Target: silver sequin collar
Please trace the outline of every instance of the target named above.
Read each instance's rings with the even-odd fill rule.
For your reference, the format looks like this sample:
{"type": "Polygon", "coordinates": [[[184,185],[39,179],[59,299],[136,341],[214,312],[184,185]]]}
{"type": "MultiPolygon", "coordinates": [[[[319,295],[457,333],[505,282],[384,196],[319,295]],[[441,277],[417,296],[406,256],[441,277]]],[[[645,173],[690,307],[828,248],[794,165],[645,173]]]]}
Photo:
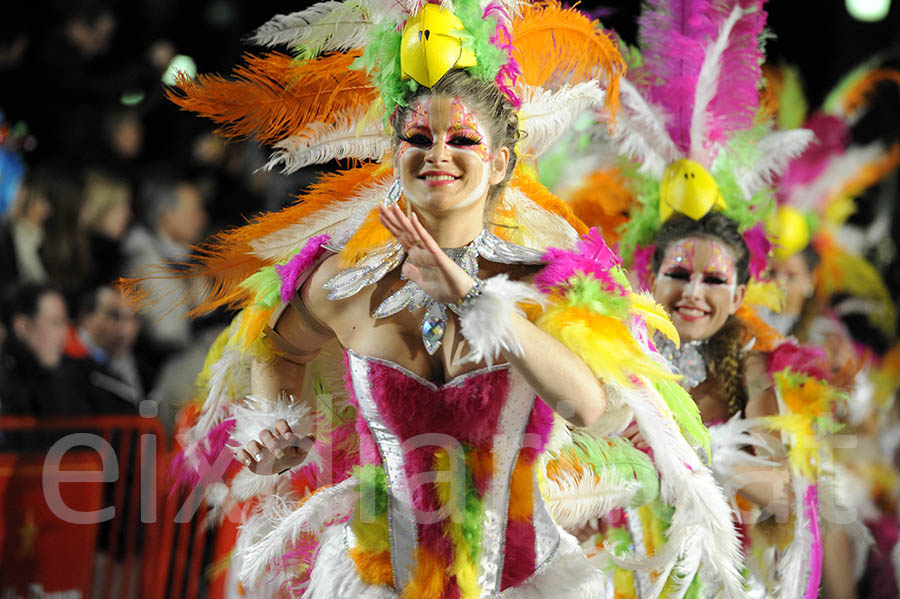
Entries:
{"type": "Polygon", "coordinates": [[[654,342],[659,352],[673,367],[677,373],[684,376],[683,384],[689,390],[706,381],[707,377],[707,367],[699,348],[706,344],[709,340],[682,341],[680,347],[676,348],[675,344],[669,338],[657,331],[654,337],[654,342]]]}
{"type": "MultiPolygon", "coordinates": [[[[329,299],[338,300],[353,296],[365,287],[376,283],[402,263],[407,253],[396,239],[370,252],[354,266],[340,272],[324,284],[329,299]]],[[[425,306],[421,329],[423,341],[428,353],[433,355],[441,345],[448,317],[447,306],[438,302],[425,293],[418,285],[408,280],[403,287],[383,301],[372,315],[376,318],[384,318],[400,312],[404,308],[408,308],[411,313],[425,306]]],[[[443,251],[475,279],[478,273],[478,256],[492,262],[506,264],[541,264],[542,252],[507,242],[490,231],[483,230],[472,242],[460,248],[448,248],[443,251]]],[[[384,203],[389,206],[396,203],[399,198],[399,185],[394,185],[384,203]]]]}

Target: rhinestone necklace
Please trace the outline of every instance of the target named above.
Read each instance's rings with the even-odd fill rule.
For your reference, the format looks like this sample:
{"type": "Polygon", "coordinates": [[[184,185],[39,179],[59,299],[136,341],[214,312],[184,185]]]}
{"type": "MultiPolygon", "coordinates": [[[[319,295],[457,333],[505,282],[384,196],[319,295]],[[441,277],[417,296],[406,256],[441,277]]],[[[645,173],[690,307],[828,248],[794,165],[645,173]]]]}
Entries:
{"type": "MultiPolygon", "coordinates": [[[[324,284],[329,300],[338,300],[352,296],[365,287],[375,284],[400,264],[407,254],[398,240],[394,239],[388,243],[367,253],[356,265],[340,272],[324,284]]],[[[383,301],[373,314],[373,318],[384,318],[397,313],[407,307],[411,313],[425,306],[421,329],[424,346],[432,356],[442,344],[448,318],[447,305],[436,301],[412,281],[407,281],[403,287],[383,301]]],[[[446,254],[475,279],[478,273],[478,257],[497,263],[508,264],[541,264],[542,252],[507,242],[487,230],[482,230],[474,240],[463,247],[442,249],[446,254]]],[[[383,203],[389,206],[398,203],[401,193],[398,180],[391,187],[383,203]]]]}
{"type": "Polygon", "coordinates": [[[677,373],[683,375],[685,387],[690,390],[707,380],[707,369],[705,361],[699,350],[709,339],[688,341],[682,341],[681,346],[677,348],[669,338],[657,331],[654,337],[654,342],[660,354],[673,366],[677,373]]]}

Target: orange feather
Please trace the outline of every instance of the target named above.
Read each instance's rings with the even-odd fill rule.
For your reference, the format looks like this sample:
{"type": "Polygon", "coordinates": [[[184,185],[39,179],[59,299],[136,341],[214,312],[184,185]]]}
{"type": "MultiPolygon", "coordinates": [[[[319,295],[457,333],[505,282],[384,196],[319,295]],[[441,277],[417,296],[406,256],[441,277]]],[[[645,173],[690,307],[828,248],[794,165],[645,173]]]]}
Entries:
{"type": "Polygon", "coordinates": [[[743,340],[745,344],[754,341],[753,350],[766,353],[774,351],[785,339],[780,333],[762,320],[754,310],[754,309],[746,305],[742,305],[738,310],[735,316],[740,322],[744,329],[743,336],[743,340]]]}
{"type": "Polygon", "coordinates": [[[630,208],[634,201],[634,195],[628,190],[619,168],[594,171],[583,184],[568,197],[568,204],[575,215],[589,227],[597,227],[608,244],[612,245],[618,242],[621,235],[619,228],[629,220],[630,208]]]}
{"type": "Polygon", "coordinates": [[[523,80],[526,84],[559,89],[563,85],[580,83],[600,77],[605,81],[607,88],[605,108],[610,118],[615,114],[618,103],[619,78],[625,74],[626,65],[615,44],[602,30],[598,21],[590,21],[584,14],[573,8],[564,8],[556,1],[543,3],[527,4],[522,9],[520,16],[514,20],[512,31],[513,56],[521,67],[523,80]]]}
{"type": "Polygon", "coordinates": [[[530,522],[533,516],[534,496],[534,464],[525,460],[520,457],[517,462],[511,478],[508,513],[508,519],[513,522],[530,522]]]}
{"type": "Polygon", "coordinates": [[[443,595],[449,581],[448,566],[438,554],[428,546],[419,545],[416,554],[415,564],[416,564],[415,572],[412,579],[404,589],[401,595],[402,599],[440,599],[443,595]]]}
{"type": "Polygon", "coordinates": [[[178,87],[167,89],[167,97],[183,109],[195,112],[222,126],[216,131],[227,137],[242,138],[253,137],[265,143],[278,141],[298,132],[310,123],[331,121],[333,115],[342,110],[368,107],[377,96],[377,92],[364,71],[348,69],[360,54],[360,50],[327,55],[304,61],[296,60],[282,53],[270,53],[262,56],[246,55],[246,64],[235,68],[233,80],[217,75],[202,75],[193,80],[183,77],[178,81],[178,87]]]}
{"type": "Polygon", "coordinates": [[[892,81],[900,87],[900,71],[888,68],[874,69],[861,78],[853,87],[846,92],[842,102],[842,107],[845,114],[851,115],[866,105],[870,95],[877,85],[885,81],[892,81]]]}
{"type": "Polygon", "coordinates": [[[583,235],[588,232],[588,227],[577,217],[569,206],[537,180],[517,170],[508,185],[518,188],[528,198],[546,210],[563,218],[574,228],[579,235],[583,235]]]}
{"type": "Polygon", "coordinates": [[[393,574],[391,560],[390,551],[376,552],[367,551],[356,548],[350,549],[350,555],[356,565],[359,576],[362,581],[370,585],[393,585],[393,574]]]}

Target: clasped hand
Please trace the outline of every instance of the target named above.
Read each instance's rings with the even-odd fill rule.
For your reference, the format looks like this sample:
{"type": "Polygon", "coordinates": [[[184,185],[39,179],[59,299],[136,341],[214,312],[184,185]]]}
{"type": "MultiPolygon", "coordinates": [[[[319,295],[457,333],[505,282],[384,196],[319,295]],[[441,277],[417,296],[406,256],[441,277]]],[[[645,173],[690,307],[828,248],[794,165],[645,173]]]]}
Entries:
{"type": "Polygon", "coordinates": [[[279,419],[271,429],[265,429],[260,432],[258,440],[251,441],[243,448],[237,450],[235,458],[245,464],[252,473],[263,475],[278,473],[295,466],[302,462],[313,445],[313,440],[309,437],[300,437],[294,433],[291,427],[285,419],[279,419]]]}

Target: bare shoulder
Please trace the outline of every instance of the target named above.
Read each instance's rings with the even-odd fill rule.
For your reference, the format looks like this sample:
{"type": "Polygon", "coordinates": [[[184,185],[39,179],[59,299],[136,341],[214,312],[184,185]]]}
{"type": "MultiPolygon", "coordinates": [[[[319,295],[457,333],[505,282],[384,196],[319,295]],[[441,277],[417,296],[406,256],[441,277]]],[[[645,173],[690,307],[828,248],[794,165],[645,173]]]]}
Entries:
{"type": "Polygon", "coordinates": [[[341,271],[340,260],[338,254],[333,254],[320,263],[308,278],[300,291],[304,302],[312,314],[324,322],[330,321],[328,317],[336,307],[337,303],[328,299],[328,290],[324,288],[325,283],[341,271]]]}

